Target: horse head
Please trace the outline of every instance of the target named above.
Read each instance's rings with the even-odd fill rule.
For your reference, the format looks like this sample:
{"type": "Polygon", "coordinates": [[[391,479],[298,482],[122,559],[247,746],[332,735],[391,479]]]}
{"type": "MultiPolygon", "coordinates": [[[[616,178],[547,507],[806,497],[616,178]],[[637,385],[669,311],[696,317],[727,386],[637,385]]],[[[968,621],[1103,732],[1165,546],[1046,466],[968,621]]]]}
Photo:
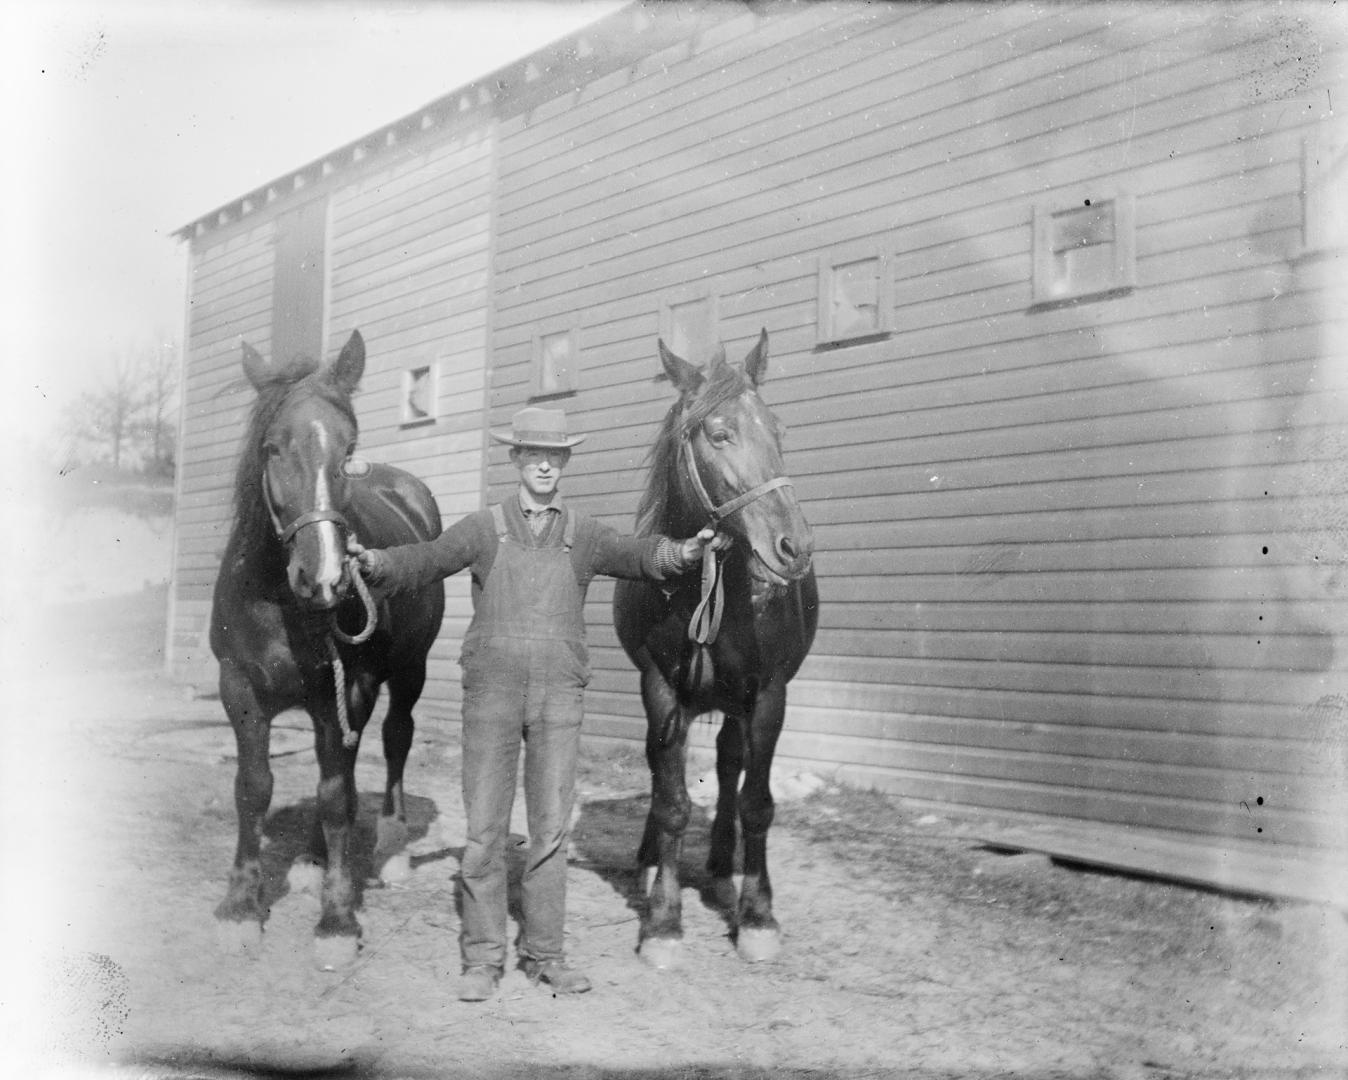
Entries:
{"type": "Polygon", "coordinates": [[[669,457],[676,476],[675,487],[686,510],[677,524],[687,527],[712,523],[748,547],[750,574],[779,587],[801,579],[810,571],[814,546],[812,531],[795,497],[792,483],[785,473],[781,449],[782,426],[757,392],[767,367],[768,339],[766,329],[740,366],[728,362],[721,345],[705,371],[669,351],[661,340],[657,343],[664,370],[681,395],[671,412],[668,433],[678,444],[669,457]]]}
{"type": "Polygon", "coordinates": [[[302,606],[317,611],[331,610],[343,599],[350,584],[345,547],[349,526],[341,510],[347,505],[346,464],[355,448],[358,428],[350,400],[364,370],[365,350],[360,332],[353,332],[333,366],[320,371],[317,362],[305,356],[271,364],[246,342],[242,343],[244,372],[260,396],[254,414],[251,453],[241,464],[240,491],[258,487],[255,502],[265,507],[270,530],[285,549],[289,587],[302,606]]]}

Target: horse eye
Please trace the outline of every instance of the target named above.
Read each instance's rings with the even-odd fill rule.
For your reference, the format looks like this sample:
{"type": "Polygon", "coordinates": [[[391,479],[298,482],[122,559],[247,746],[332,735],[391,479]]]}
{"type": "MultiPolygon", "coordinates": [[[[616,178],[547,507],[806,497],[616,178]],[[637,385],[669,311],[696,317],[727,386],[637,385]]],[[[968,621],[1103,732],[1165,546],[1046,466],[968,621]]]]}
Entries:
{"type": "Polygon", "coordinates": [[[717,429],[710,432],[708,437],[712,444],[716,446],[724,446],[732,441],[731,433],[724,429],[717,429]]]}

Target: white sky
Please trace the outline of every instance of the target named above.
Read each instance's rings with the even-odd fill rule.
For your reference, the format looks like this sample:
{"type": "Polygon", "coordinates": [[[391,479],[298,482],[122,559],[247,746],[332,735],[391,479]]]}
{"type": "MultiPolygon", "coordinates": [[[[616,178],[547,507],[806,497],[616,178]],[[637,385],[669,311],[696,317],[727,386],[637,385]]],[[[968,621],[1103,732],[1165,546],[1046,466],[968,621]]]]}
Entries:
{"type": "Polygon", "coordinates": [[[38,438],[51,429],[61,405],[105,373],[114,356],[182,335],[186,250],[170,234],[192,219],[622,6],[614,0],[289,0],[0,0],[0,105],[7,123],[0,248],[6,338],[4,411],[10,428],[38,438]]]}

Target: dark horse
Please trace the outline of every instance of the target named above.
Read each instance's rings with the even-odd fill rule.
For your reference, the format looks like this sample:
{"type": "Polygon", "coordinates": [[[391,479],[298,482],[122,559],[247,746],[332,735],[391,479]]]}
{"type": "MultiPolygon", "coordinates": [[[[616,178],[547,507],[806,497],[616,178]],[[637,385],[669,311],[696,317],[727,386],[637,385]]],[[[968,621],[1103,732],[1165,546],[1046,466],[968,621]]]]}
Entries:
{"type": "Polygon", "coordinates": [[[326,371],[306,357],[271,365],[244,342],[242,366],[257,394],[237,470],[234,523],[215,587],[209,640],[220,665],[220,696],[235,733],[239,761],[234,785],[239,840],[226,896],[215,911],[223,942],[239,947],[257,943],[265,916],[259,843],[274,788],[268,748],[271,720],[285,709],[304,707],[312,719],[320,775],[310,849],[314,867],[324,864],[316,944],[320,966],[335,967],[354,956],[360,933],[348,849],[358,801],[354,773],[360,735],[386,682],[391,696],[382,732],[387,774],[376,852],[406,862],[403,775],[414,732],[412,709],[424,686],[426,659],[443,617],[442,589],[375,602],[345,555],[348,534],[375,548],[429,539],[440,533],[440,518],[433,496],[419,480],[397,468],[353,460],[358,428],[350,398],[365,368],[362,336],[354,331],[335,363],[326,371]]]}
{"type": "Polygon", "coordinates": [[[811,647],[817,623],[817,590],[812,567],[813,537],[784,472],[780,446],[781,426],[756,392],[766,370],[768,342],[765,330],[741,367],[728,363],[721,347],[705,372],[658,345],[662,364],[681,396],[666,416],[650,456],[649,482],[638,509],[637,532],[689,537],[710,522],[733,539],[728,550],[704,560],[703,572],[666,585],[619,581],[613,605],[619,640],[641,674],[641,690],[648,723],[646,754],[652,777],[652,800],[638,857],[643,869],[655,868],[640,932],[642,957],[659,968],[677,963],[682,934],[678,862],[691,811],[685,776],[685,742],[692,718],[716,709],[725,715],[717,739],[718,796],[708,861],[715,897],[734,921],[737,949],[746,960],[769,959],[777,953],[780,934],[772,909],[765,840],[775,812],[768,776],[785,713],[786,689],[811,647]],[[738,831],[742,833],[743,880],[737,897],[732,878],[738,831]]]}

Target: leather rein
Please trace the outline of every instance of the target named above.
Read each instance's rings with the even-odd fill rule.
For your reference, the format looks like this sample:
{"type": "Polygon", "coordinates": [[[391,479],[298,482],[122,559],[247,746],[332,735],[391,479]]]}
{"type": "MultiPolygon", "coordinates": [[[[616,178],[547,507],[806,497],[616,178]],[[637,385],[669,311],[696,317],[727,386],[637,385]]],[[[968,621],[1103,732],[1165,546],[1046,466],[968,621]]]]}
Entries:
{"type": "MultiPolygon", "coordinates": [[[[378,618],[377,606],[361,574],[358,560],[354,556],[344,555],[348,572],[365,609],[367,625],[355,635],[348,635],[338,626],[336,611],[330,613],[328,631],[324,637],[333,672],[337,718],[343,737],[343,745],[349,748],[357,746],[360,733],[352,731],[349,724],[344,666],[333,637],[349,645],[359,645],[368,640],[376,629],[378,618]]],[[[314,509],[301,514],[287,526],[282,527],[270,495],[268,479],[264,468],[261,480],[262,495],[277,538],[283,546],[288,546],[303,528],[326,521],[334,523],[345,533],[351,533],[349,523],[339,511],[328,509],[314,509]]]]}
{"type": "MultiPolygon", "coordinates": [[[[757,485],[719,505],[712,499],[701,477],[692,446],[693,426],[683,425],[680,436],[679,457],[694,493],[709,519],[709,525],[714,528],[732,514],[772,491],[785,487],[793,487],[793,481],[787,476],[779,476],[757,485]]],[[[708,548],[703,553],[700,600],[691,618],[687,632],[688,639],[701,646],[711,645],[717,640],[724,606],[724,588],[721,563],[716,552],[708,548]]]]}

